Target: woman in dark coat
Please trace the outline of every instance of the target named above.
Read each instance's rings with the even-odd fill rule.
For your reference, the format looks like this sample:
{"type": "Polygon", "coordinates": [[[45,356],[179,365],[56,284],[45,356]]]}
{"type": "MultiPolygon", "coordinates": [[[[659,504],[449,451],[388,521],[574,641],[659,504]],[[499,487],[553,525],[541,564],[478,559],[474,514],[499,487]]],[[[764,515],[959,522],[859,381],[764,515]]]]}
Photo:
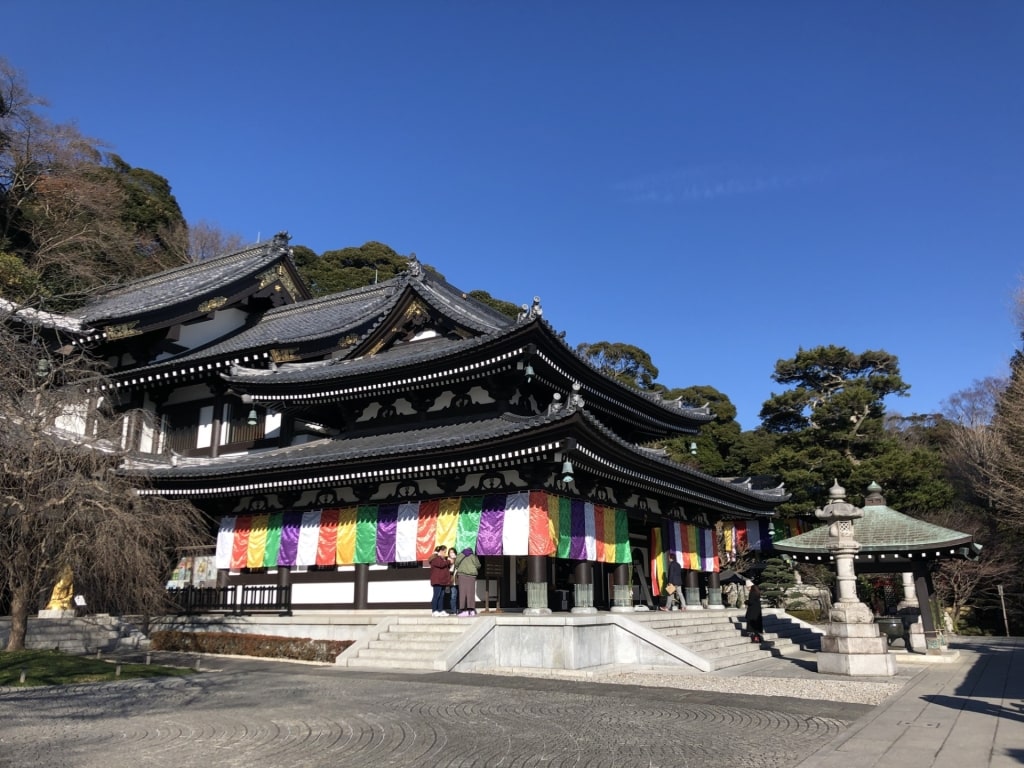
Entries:
{"type": "Polygon", "coordinates": [[[433,589],[432,606],[432,617],[438,617],[447,616],[444,606],[445,589],[450,583],[450,566],[445,546],[437,546],[429,562],[430,570],[430,583],[433,589]]]}
{"type": "Polygon", "coordinates": [[[758,643],[763,642],[763,621],[760,590],[753,582],[748,580],[746,583],[747,591],[747,598],[745,619],[746,623],[746,628],[751,637],[751,642],[758,643]]]}

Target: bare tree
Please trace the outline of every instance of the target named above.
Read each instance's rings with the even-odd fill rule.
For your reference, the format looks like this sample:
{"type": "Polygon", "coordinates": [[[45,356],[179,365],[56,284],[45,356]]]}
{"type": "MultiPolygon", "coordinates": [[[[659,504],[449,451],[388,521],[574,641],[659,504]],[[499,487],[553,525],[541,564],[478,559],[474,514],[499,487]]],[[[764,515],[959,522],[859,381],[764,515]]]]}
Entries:
{"type": "Polygon", "coordinates": [[[924,516],[928,522],[972,535],[976,542],[984,545],[978,560],[948,560],[939,562],[933,573],[933,578],[936,594],[942,605],[949,606],[954,626],[959,626],[961,620],[967,610],[992,604],[996,600],[998,584],[1016,581],[1019,562],[1016,546],[1010,543],[1001,533],[998,519],[992,515],[978,514],[977,508],[965,508],[930,513],[924,516]]]}
{"type": "Polygon", "coordinates": [[[972,386],[950,396],[944,404],[943,413],[946,438],[942,448],[949,471],[964,497],[973,499],[980,504],[989,504],[992,498],[989,469],[997,457],[998,445],[997,433],[993,426],[998,406],[1009,383],[1004,378],[989,377],[974,382],[972,386]]]}
{"type": "Polygon", "coordinates": [[[46,102],[31,95],[20,73],[0,58],[0,204],[0,251],[16,255],[39,276],[52,294],[66,298],[102,285],[148,274],[173,265],[175,257],[162,240],[164,231],[184,225],[184,219],[165,179],[145,169],[133,169],[99,141],[82,135],[73,124],[53,124],[38,111],[46,102]]]}
{"type": "Polygon", "coordinates": [[[207,526],[200,512],[190,505],[139,495],[130,480],[117,471],[124,459],[119,422],[105,413],[107,404],[96,394],[104,376],[98,366],[67,345],[57,349],[50,333],[41,330],[37,322],[46,318],[4,303],[6,310],[0,318],[0,359],[4,359],[4,375],[0,379],[0,591],[10,598],[12,623],[7,650],[23,649],[29,615],[37,612],[63,573],[71,570],[75,592],[84,595],[92,608],[113,613],[150,613],[163,608],[164,585],[178,547],[208,543],[207,526]]]}
{"type": "Polygon", "coordinates": [[[235,233],[226,233],[214,224],[204,220],[188,226],[188,254],[191,261],[203,261],[244,247],[245,243],[242,237],[235,233]]]}

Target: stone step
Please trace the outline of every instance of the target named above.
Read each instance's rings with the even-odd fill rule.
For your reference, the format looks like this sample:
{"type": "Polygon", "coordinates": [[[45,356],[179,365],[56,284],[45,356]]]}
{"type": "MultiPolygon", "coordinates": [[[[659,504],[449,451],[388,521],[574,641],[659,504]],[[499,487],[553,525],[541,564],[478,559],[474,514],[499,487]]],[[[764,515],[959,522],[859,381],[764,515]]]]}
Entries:
{"type": "Polygon", "coordinates": [[[397,659],[391,656],[383,657],[366,657],[360,656],[347,661],[350,668],[401,669],[435,670],[435,666],[431,659],[397,659]]]}
{"type": "Polygon", "coordinates": [[[407,648],[387,649],[371,648],[367,647],[359,650],[356,659],[381,658],[385,658],[394,660],[413,661],[420,660],[433,661],[437,653],[432,650],[414,649],[407,648]]]}
{"type": "Polygon", "coordinates": [[[720,654],[731,649],[747,650],[751,643],[749,639],[750,638],[735,634],[727,638],[721,638],[713,640],[679,641],[680,644],[685,646],[689,650],[706,657],[716,653],[720,654]]]}
{"type": "Polygon", "coordinates": [[[416,650],[438,652],[448,648],[451,644],[451,637],[444,637],[439,639],[431,638],[403,638],[399,639],[389,638],[382,635],[379,639],[368,641],[368,648],[375,649],[416,650]]]}
{"type": "Polygon", "coordinates": [[[440,635],[457,635],[465,632],[469,625],[466,623],[466,619],[461,620],[453,619],[435,619],[433,623],[393,623],[388,626],[387,632],[396,635],[408,636],[427,633],[434,633],[440,635]]]}
{"type": "Polygon", "coordinates": [[[710,662],[712,671],[715,671],[753,662],[772,657],[771,651],[754,644],[748,644],[748,649],[742,652],[734,652],[730,654],[707,659],[710,662]]]}

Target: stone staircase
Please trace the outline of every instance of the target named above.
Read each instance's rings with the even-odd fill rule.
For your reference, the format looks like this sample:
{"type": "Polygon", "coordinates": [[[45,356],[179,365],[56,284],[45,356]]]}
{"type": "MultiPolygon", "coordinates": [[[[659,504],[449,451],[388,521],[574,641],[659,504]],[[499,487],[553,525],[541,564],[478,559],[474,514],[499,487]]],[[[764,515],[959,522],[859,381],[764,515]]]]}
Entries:
{"type": "MultiPolygon", "coordinates": [[[[29,617],[25,643],[27,649],[53,649],[71,653],[92,653],[127,647],[141,647],[149,643],[138,630],[118,619],[105,614],[96,614],[85,617],[71,618],[45,618],[29,617]]],[[[0,620],[0,647],[5,647],[10,633],[10,617],[5,617],[0,620]]]]}
{"type": "MultiPolygon", "coordinates": [[[[765,612],[763,642],[755,645],[744,632],[743,612],[738,610],[696,610],[669,612],[640,612],[618,615],[622,619],[638,623],[707,663],[699,668],[715,671],[777,656],[786,656],[801,651],[811,651],[820,649],[820,632],[780,611],[770,609],[765,612]]],[[[447,671],[465,666],[465,654],[495,628],[494,618],[481,617],[462,619],[454,617],[438,618],[416,615],[394,615],[386,617],[337,658],[337,664],[351,668],[447,671]]],[[[519,635],[520,642],[544,644],[542,620],[537,620],[538,627],[519,630],[530,635],[519,635]]],[[[552,623],[561,622],[557,614],[549,618],[552,623]]]]}
{"type": "Polygon", "coordinates": [[[450,652],[466,634],[478,624],[479,618],[460,619],[454,616],[436,618],[423,616],[396,616],[383,620],[366,638],[355,643],[337,658],[337,664],[351,668],[445,670],[450,668],[446,658],[450,652]]]}
{"type": "Polygon", "coordinates": [[[683,611],[642,613],[633,618],[707,661],[712,671],[724,669],[775,656],[782,656],[803,650],[817,650],[820,646],[820,634],[808,626],[783,613],[764,612],[763,642],[755,645],[745,633],[745,624],[742,611],[730,610],[683,611]]]}

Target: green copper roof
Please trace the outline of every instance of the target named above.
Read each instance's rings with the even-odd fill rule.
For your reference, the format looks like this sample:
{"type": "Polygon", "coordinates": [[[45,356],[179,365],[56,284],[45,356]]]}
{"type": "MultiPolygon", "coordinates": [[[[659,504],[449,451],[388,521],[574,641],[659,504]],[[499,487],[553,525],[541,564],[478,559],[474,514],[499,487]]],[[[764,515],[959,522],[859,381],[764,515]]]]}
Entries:
{"type": "MultiPolygon", "coordinates": [[[[869,486],[863,509],[863,517],[853,521],[854,529],[853,538],[861,545],[860,553],[892,553],[946,549],[971,543],[974,539],[971,535],[913,518],[888,507],[878,485],[874,482],[869,486]]],[[[817,554],[828,555],[828,525],[822,525],[814,530],[773,543],[778,552],[797,555],[817,554]]]]}

